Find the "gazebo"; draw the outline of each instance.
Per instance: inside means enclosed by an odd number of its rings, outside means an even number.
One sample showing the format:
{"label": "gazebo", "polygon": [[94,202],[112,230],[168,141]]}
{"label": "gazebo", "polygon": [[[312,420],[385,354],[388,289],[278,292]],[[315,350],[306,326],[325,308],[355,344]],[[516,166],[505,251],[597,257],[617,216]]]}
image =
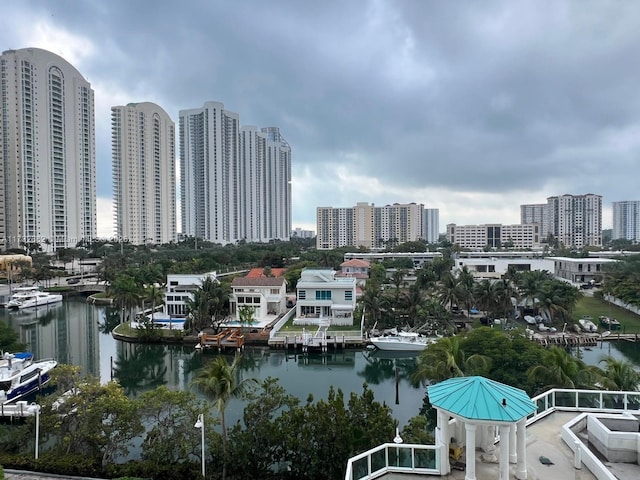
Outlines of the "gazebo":
{"label": "gazebo", "polygon": [[449,452],[451,433],[448,428],[451,416],[464,425],[465,437],[464,443],[466,455],[465,480],[476,480],[476,454],[477,427],[481,426],[480,437],[482,446],[488,457],[493,457],[495,437],[495,427],[499,427],[500,441],[500,456],[499,460],[500,480],[509,479],[509,463],[516,463],[516,478],[523,480],[527,479],[526,460],[526,418],[538,408],[525,391],[479,376],[452,378],[427,387],[427,391],[430,403],[437,409],[436,445],[441,446],[441,474],[445,475],[450,473]]}

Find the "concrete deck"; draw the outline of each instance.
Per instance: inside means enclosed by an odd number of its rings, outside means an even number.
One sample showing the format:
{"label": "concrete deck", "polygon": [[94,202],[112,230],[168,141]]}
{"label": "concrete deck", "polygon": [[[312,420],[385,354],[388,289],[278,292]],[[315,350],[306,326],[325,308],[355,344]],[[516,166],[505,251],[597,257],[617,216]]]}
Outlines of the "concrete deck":
{"label": "concrete deck", "polygon": [[[552,479],[567,480],[596,480],[595,476],[583,465],[581,469],[574,469],[574,454],[561,438],[561,429],[563,425],[579,414],[570,412],[555,412],[527,427],[527,480],[548,480]],[[418,475],[412,474],[390,473],[378,478],[385,480],[425,480],[432,479],[465,480],[465,471],[454,470],[447,476]],[[612,473],[620,480],[636,480],[640,478],[640,466],[636,464],[623,464],[618,463],[607,465]],[[476,480],[495,480],[499,478],[499,463],[483,463],[478,450],[476,468]],[[539,456],[545,456],[555,464],[547,466],[539,462]],[[510,469],[510,478],[515,479],[515,464],[511,464]],[[499,458],[499,443],[496,447],[496,457]]]}

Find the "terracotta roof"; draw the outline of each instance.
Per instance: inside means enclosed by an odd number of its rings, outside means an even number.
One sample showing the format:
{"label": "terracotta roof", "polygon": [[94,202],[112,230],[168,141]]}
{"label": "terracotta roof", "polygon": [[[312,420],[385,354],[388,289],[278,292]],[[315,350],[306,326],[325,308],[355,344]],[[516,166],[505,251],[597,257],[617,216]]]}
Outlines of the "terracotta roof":
{"label": "terracotta roof", "polygon": [[370,262],[365,260],[357,259],[352,259],[342,263],[340,266],[344,268],[345,267],[352,267],[369,268],[370,266]]}
{"label": "terracotta roof", "polygon": [[285,283],[285,279],[282,277],[257,277],[253,278],[245,277],[237,277],[233,279],[231,286],[234,287],[239,287],[254,286],[258,287],[269,286],[277,286],[279,287]]}
{"label": "terracotta roof", "polygon": [[[249,271],[245,278],[255,278],[266,277],[264,273],[264,268],[254,268]],[[271,277],[282,277],[287,269],[284,268],[271,268]]]}

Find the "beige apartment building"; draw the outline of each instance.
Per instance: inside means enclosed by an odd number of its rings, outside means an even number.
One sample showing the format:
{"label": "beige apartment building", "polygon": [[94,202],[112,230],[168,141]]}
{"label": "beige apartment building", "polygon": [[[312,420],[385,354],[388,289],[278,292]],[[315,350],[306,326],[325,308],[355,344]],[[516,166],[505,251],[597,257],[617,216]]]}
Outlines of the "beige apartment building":
{"label": "beige apartment building", "polygon": [[316,244],[318,249],[332,249],[347,246],[363,247],[369,249],[381,249],[411,241],[416,241],[424,239],[423,219],[424,215],[424,206],[420,204],[396,204],[379,207],[365,202],[360,202],[356,206],[344,208],[322,207],[317,207],[317,229]]}

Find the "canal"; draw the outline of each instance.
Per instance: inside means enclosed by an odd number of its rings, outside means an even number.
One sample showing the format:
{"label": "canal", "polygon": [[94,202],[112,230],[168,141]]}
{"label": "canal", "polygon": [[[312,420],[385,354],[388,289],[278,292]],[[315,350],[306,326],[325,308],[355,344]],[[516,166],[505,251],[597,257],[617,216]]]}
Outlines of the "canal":
{"label": "canal", "polygon": [[[107,307],[88,304],[81,298],[73,298],[56,305],[21,311],[0,310],[0,319],[4,320],[17,332],[22,343],[26,343],[36,358],[56,358],[58,362],[80,366],[83,373],[97,377],[104,383],[114,379],[120,383],[128,396],[134,398],[143,392],[163,385],[172,390],[192,390],[191,382],[196,371],[217,353],[200,353],[192,347],[161,345],[133,344],[114,340],[109,331],[118,323],[117,313]],[[418,415],[425,396],[425,388],[410,380],[417,360],[412,356],[399,357],[367,350],[331,350],[325,354],[303,354],[270,349],[266,347],[247,347],[244,352],[241,368],[243,377],[261,380],[270,377],[278,378],[281,385],[304,404],[310,394],[316,400],[327,397],[330,386],[343,391],[347,399],[351,392],[360,394],[365,381],[378,400],[390,406],[401,427],[412,417]],[[241,417],[243,404],[237,401],[228,406],[229,419],[234,421]]]}

